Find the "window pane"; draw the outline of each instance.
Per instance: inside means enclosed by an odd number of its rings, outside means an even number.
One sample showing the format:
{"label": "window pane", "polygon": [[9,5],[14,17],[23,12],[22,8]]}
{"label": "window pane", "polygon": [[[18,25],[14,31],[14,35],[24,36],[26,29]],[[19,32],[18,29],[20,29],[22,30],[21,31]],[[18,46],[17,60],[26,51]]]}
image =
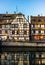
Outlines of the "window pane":
{"label": "window pane", "polygon": [[15,28],[18,28],[18,24],[15,24]]}
{"label": "window pane", "polygon": [[15,34],[15,30],[12,30],[12,34]]}
{"label": "window pane", "polygon": [[23,18],[17,18],[18,23],[19,22],[22,22],[23,20]]}
{"label": "window pane", "polygon": [[23,24],[23,27],[26,28],[27,28],[27,24]]}
{"label": "window pane", "polygon": [[40,32],[38,30],[34,32],[37,34]]}
{"label": "window pane", "polygon": [[0,28],[2,28],[2,25],[0,25]]}
{"label": "window pane", "polygon": [[25,53],[24,55],[24,59],[26,62],[27,58],[27,55]]}
{"label": "window pane", "polygon": [[11,28],[14,28],[14,25],[12,23]]}
{"label": "window pane", "polygon": [[41,33],[44,33],[44,30],[41,30]]}
{"label": "window pane", "polygon": [[40,25],[35,25],[36,28],[40,27]]}
{"label": "window pane", "polygon": [[0,30],[0,34],[2,34],[2,30]]}
{"label": "window pane", "polygon": [[41,28],[44,28],[44,25],[41,25]]}
{"label": "window pane", "polygon": [[45,59],[42,59],[42,64],[45,64]]}

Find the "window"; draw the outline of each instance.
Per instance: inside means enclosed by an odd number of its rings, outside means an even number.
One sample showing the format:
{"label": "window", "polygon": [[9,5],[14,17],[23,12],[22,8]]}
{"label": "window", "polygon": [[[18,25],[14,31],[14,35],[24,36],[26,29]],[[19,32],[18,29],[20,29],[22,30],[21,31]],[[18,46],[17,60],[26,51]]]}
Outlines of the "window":
{"label": "window", "polygon": [[40,59],[42,60],[42,64],[44,64],[45,65],[45,57],[44,59]]}
{"label": "window", "polygon": [[41,37],[40,35],[40,39],[43,40],[44,38],[43,34]]}
{"label": "window", "polygon": [[19,30],[17,30],[17,34],[19,34]]}
{"label": "window", "polygon": [[2,28],[2,25],[0,25],[0,28]]}
{"label": "window", "polygon": [[40,25],[37,26],[40,27]]}
{"label": "window", "polygon": [[19,61],[20,55],[18,54],[15,55],[15,60],[18,61]]}
{"label": "window", "polygon": [[43,58],[45,58],[45,53],[44,53],[40,56]]}
{"label": "window", "polygon": [[23,18],[17,18],[18,23],[19,22],[22,22],[23,20]]}
{"label": "window", "polygon": [[0,30],[0,35],[2,32],[2,30]]}
{"label": "window", "polygon": [[38,30],[34,32],[37,34],[40,32]]}
{"label": "window", "polygon": [[15,30],[12,30],[12,34],[15,34]]}
{"label": "window", "polygon": [[35,40],[39,40],[40,38],[40,37],[35,35],[34,38]]}
{"label": "window", "polygon": [[8,30],[5,30],[6,35],[8,32]]}
{"label": "window", "polygon": [[31,32],[32,34],[35,33],[35,30],[32,30]]}
{"label": "window", "polygon": [[35,29],[36,28],[40,27],[40,25],[35,25]]}
{"label": "window", "polygon": [[15,24],[15,28],[18,28],[18,24]]}
{"label": "window", "polygon": [[44,32],[44,30],[41,30],[42,35]]}
{"label": "window", "polygon": [[28,34],[27,33],[26,29],[25,31],[24,29],[24,35]]}
{"label": "window", "polygon": [[39,35],[41,33],[40,29],[39,31]]}
{"label": "window", "polygon": [[27,59],[28,55],[24,54],[24,60],[27,61]]}
{"label": "window", "polygon": [[33,18],[32,21],[36,22],[35,18],[34,20]]}
{"label": "window", "polygon": [[41,22],[41,19],[38,19],[38,22]]}
{"label": "window", "polygon": [[33,28],[33,25],[30,26]]}
{"label": "window", "polygon": [[44,25],[42,23],[41,28],[44,28]]}
{"label": "window", "polygon": [[5,28],[8,28],[8,25],[5,25]]}
{"label": "window", "polygon": [[11,28],[14,28],[14,24],[13,25],[12,23]]}
{"label": "window", "polygon": [[10,25],[5,25],[5,28],[10,28]]}
{"label": "window", "polygon": [[27,24],[23,24],[23,28],[27,28]]}
{"label": "window", "polygon": [[39,58],[39,54],[37,52],[36,57]]}

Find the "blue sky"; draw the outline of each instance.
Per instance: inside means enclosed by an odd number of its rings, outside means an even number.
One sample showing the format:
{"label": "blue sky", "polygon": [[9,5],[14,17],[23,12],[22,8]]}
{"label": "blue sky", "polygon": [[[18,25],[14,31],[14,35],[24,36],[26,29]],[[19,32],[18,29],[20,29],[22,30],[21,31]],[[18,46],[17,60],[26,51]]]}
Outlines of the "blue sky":
{"label": "blue sky", "polygon": [[45,15],[45,0],[0,0],[0,13],[6,13],[7,10],[9,14],[10,13],[14,13],[15,10],[17,12],[15,13],[21,12],[27,16],[30,15],[36,15],[40,14],[41,15]]}

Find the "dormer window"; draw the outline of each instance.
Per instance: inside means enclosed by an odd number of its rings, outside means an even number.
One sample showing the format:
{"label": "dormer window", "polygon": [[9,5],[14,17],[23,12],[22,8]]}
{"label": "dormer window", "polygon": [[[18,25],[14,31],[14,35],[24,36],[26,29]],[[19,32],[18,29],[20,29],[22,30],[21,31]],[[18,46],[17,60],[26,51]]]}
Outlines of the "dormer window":
{"label": "dormer window", "polygon": [[41,19],[38,19],[38,22],[41,22]]}
{"label": "dormer window", "polygon": [[36,19],[32,19],[32,21],[36,22]]}

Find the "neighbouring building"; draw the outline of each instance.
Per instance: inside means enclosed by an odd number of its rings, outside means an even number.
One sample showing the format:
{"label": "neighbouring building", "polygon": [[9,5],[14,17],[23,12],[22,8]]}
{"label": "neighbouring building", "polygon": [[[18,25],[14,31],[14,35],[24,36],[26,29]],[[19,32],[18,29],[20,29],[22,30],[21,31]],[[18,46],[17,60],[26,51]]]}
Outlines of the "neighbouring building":
{"label": "neighbouring building", "polygon": [[40,15],[36,16],[31,16],[31,38],[33,41],[34,43],[34,41],[37,42],[45,42],[45,16],[41,16]]}

